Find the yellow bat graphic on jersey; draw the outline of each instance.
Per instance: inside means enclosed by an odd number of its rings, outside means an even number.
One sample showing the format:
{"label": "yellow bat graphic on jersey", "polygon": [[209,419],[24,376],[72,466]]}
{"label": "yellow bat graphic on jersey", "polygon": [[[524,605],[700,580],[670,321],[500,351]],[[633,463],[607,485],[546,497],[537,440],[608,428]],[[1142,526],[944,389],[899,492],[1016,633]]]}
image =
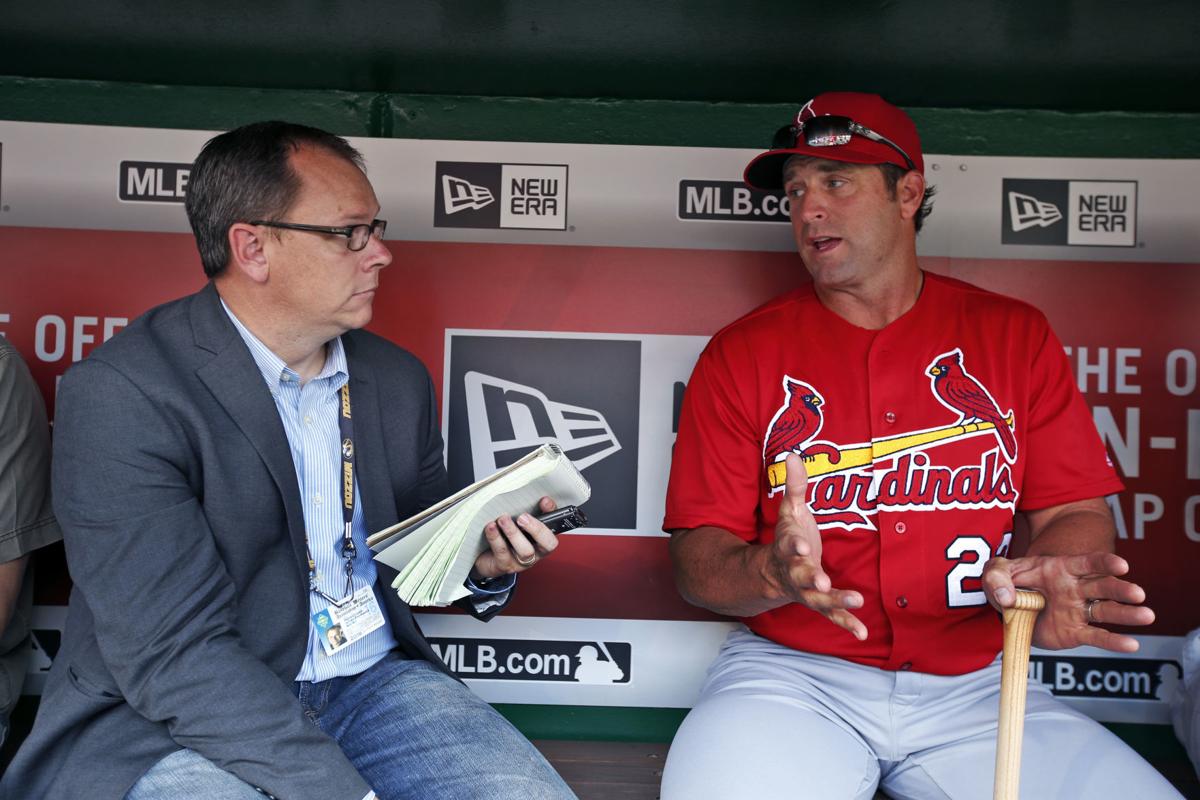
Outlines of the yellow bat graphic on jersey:
{"label": "yellow bat graphic on jersey", "polygon": [[[994,429],[995,424],[988,422],[948,426],[876,440],[867,445],[839,448],[840,459],[834,464],[827,454],[819,453],[804,460],[809,479],[867,466],[874,460],[909,451],[922,449],[929,445]],[[786,462],[781,460],[767,466],[767,472],[770,488],[775,489],[784,485],[786,480]],[[1015,416],[1011,414],[1004,421],[1012,430]]]}

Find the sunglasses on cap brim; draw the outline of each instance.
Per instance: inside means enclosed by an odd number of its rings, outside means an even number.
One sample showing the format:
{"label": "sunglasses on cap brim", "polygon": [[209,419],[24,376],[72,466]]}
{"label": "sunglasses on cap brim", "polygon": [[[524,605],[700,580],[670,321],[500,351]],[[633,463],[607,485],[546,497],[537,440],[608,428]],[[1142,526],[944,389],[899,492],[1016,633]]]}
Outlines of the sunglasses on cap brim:
{"label": "sunglasses on cap brim", "polygon": [[909,170],[915,170],[915,164],[905,151],[889,139],[860,124],[845,116],[825,115],[811,118],[781,127],[775,134],[772,143],[771,150],[796,148],[798,139],[802,134],[804,144],[810,147],[830,147],[848,144],[855,135],[889,146],[902,156]]}

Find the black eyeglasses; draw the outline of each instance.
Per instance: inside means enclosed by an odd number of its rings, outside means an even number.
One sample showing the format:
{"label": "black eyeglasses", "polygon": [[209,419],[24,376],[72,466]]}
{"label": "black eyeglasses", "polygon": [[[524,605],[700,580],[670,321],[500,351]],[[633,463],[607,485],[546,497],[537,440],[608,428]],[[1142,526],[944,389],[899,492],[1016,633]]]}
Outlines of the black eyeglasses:
{"label": "black eyeglasses", "polygon": [[348,249],[355,252],[363,250],[372,236],[382,240],[384,236],[387,224],[385,220],[374,219],[370,224],[364,224],[342,227],[334,227],[276,221],[260,220],[252,221],[248,224],[285,229],[346,236]]}
{"label": "black eyeglasses", "polygon": [[771,149],[789,149],[795,147],[798,137],[803,133],[805,144],[811,147],[825,147],[843,145],[850,143],[852,135],[858,135],[870,140],[890,146],[901,155],[910,170],[915,170],[915,164],[905,151],[889,139],[860,124],[845,116],[825,115],[814,117],[795,123],[781,127],[774,136]]}

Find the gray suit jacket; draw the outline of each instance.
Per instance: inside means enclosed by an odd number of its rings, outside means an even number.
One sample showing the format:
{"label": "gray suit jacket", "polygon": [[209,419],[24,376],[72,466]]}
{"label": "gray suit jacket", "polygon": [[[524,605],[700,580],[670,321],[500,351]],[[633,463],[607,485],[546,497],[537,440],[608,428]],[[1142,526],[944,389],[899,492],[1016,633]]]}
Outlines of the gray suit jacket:
{"label": "gray suit jacket", "polygon": [[[278,797],[361,800],[368,788],[335,743],[304,718],[291,688],[305,654],[308,620],[307,571],[303,517],[295,473],[282,423],[261,374],[210,285],[199,293],[151,310],[68,372],[58,393],[53,461],[55,507],[63,528],[73,588],[62,647],[53,664],[33,731],[0,784],[5,797],[120,798],[153,763],[180,747],[192,748],[223,768]],[[427,372],[414,356],[372,334],[356,330],[343,337],[350,373],[360,494],[369,531],[386,527],[448,494],[433,388]],[[388,587],[395,573],[380,565],[378,592],[404,655],[442,665],[420,633],[408,608]]]}

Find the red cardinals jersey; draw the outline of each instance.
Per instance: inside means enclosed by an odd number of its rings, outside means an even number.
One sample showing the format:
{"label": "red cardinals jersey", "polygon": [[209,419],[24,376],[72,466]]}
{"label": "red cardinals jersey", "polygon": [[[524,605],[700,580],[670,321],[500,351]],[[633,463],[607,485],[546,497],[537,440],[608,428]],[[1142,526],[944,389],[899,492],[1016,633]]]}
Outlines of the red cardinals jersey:
{"label": "red cardinals jersey", "polygon": [[669,483],[664,529],[717,526],[755,544],[772,542],[783,481],[782,462],[789,451],[802,455],[809,474],[809,505],[823,536],[823,565],[836,588],[859,590],[866,601],[857,614],[870,631],[864,643],[806,607],[791,603],[743,621],[758,634],[799,650],[836,656],[886,669],[957,675],[987,665],[1001,649],[1000,616],[988,606],[979,580],[986,560],[1008,552],[1015,510],[1035,510],[1122,490],[1073,378],[1061,345],[1041,313],[1024,303],[928,272],[916,306],[880,331],[860,329],[823,307],[810,285],[770,302],[717,333],[701,356],[686,390]]}

